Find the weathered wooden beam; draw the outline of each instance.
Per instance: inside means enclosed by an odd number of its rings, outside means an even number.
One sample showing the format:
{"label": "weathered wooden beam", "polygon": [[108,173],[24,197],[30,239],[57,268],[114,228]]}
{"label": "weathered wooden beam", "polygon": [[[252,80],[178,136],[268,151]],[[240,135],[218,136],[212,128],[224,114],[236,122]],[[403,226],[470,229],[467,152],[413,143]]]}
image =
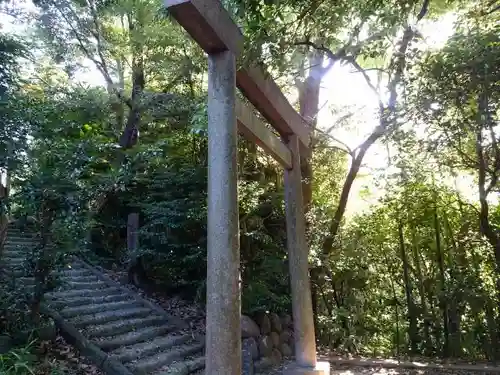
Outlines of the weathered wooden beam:
{"label": "weathered wooden beam", "polygon": [[238,122],[238,128],[240,133],[246,138],[254,142],[262,148],[268,153],[285,168],[292,168],[292,158],[291,153],[287,146],[270,130],[265,126],[264,122],[260,120],[249,106],[240,100],[237,100],[235,108]]}
{"label": "weathered wooden beam", "polygon": [[252,67],[239,69],[237,73],[237,85],[240,90],[266,119],[282,136],[287,137],[293,135],[297,136],[302,150],[307,149],[310,143],[311,137],[310,127],[291,105],[273,79],[262,69],[253,65]]}
{"label": "weathered wooden beam", "polygon": [[[191,36],[208,54],[228,50],[234,53],[236,57],[241,56],[244,42],[244,37],[219,0],[164,0],[167,8],[173,16]],[[271,125],[283,136],[297,135],[301,144],[301,148],[308,148],[310,141],[310,129],[306,121],[296,112],[272,78],[265,73],[262,68],[255,66],[248,68],[240,68],[237,73],[236,81],[239,88],[249,100],[262,114]]]}

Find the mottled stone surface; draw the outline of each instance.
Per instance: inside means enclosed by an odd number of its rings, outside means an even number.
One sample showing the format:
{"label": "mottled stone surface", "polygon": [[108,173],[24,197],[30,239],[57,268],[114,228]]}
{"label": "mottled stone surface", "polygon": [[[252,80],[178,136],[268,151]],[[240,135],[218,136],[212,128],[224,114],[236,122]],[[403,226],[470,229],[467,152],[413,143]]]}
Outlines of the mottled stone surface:
{"label": "mottled stone surface", "polygon": [[278,348],[280,345],[280,338],[279,334],[275,332],[271,332],[271,334],[269,336],[271,340],[272,344],[274,348]]}
{"label": "mottled stone surface", "polygon": [[254,360],[252,352],[257,347],[253,348],[254,344],[256,345],[255,340],[251,339],[243,340],[242,347],[242,370],[241,375],[254,375]]}
{"label": "mottled stone surface", "polygon": [[261,338],[260,336],[258,343],[259,353],[260,357],[267,357],[271,355],[273,347],[272,342],[269,336],[262,336]]}
{"label": "mottled stone surface", "polygon": [[244,340],[242,345],[249,350],[252,355],[252,357],[254,360],[258,358],[259,358],[259,352],[257,340],[255,338],[251,337]]}
{"label": "mottled stone surface", "polygon": [[287,344],[290,343],[291,339],[292,339],[292,335],[290,331],[286,330],[280,333],[280,344],[287,343]]}
{"label": "mottled stone surface", "polygon": [[283,358],[282,354],[277,348],[273,348],[271,356],[275,365],[279,365],[281,363]]}
{"label": "mottled stone surface", "polygon": [[286,357],[291,357],[293,353],[291,348],[290,347],[287,343],[282,343],[280,347],[280,350],[283,356]]}
{"label": "mottled stone surface", "polygon": [[290,328],[294,327],[293,326],[293,322],[291,316],[287,314],[283,314],[280,318],[283,329]]}
{"label": "mottled stone surface", "polygon": [[291,135],[287,141],[293,157],[292,170],[285,170],[284,176],[285,188],[285,205],[287,228],[287,244],[289,260],[289,268],[292,297],[292,302],[295,348],[295,355],[298,365],[314,367],[316,363],[316,348],[309,273],[308,252],[309,252],[305,235],[305,220],[302,196],[302,180],[300,166],[299,140],[296,135]]}
{"label": "mottled stone surface", "polygon": [[206,375],[241,374],[241,325],[240,321],[241,307],[240,281],[239,222],[237,187],[237,130],[235,109],[236,87],[236,69],[235,56],[229,51],[209,55],[208,64],[208,191],[207,250],[207,292],[206,365]]}
{"label": "mottled stone surface", "polygon": [[241,315],[241,330],[242,338],[256,337],[260,336],[260,329],[258,325],[249,317],[245,315]]}
{"label": "mottled stone surface", "polygon": [[262,335],[266,335],[270,333],[271,331],[271,324],[269,316],[266,312],[258,312],[255,316],[255,320],[259,326]]}
{"label": "mottled stone surface", "polygon": [[271,325],[271,330],[275,332],[279,333],[281,332],[283,328],[282,327],[281,321],[279,317],[276,313],[270,313],[269,316],[270,321]]}

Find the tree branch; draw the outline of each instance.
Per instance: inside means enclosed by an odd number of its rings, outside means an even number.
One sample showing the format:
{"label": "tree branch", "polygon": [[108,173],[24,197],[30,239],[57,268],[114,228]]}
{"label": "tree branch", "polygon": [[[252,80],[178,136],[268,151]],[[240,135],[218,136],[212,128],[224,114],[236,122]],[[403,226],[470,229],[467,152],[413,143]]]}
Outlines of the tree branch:
{"label": "tree branch", "polygon": [[311,47],[326,54],[329,59],[333,61],[337,62],[342,54],[341,50],[340,50],[336,53],[335,53],[330,49],[324,46],[325,45],[320,45],[310,41],[306,40],[307,41],[303,41],[294,43],[294,45],[299,46],[306,46]]}
{"label": "tree branch", "polygon": [[417,16],[417,22],[418,22],[425,17],[425,16],[428,12],[430,1],[431,0],[424,0],[423,4],[419,13]]}
{"label": "tree branch", "polygon": [[343,147],[345,148],[343,149],[337,146],[332,146],[348,154],[352,157],[354,157],[354,153],[352,149],[344,142],[335,137],[327,132],[324,131],[320,129],[316,129],[317,131],[325,136],[338,143]]}
{"label": "tree branch", "polygon": [[[325,133],[329,134],[332,130],[338,126],[342,121],[346,120],[351,117],[355,114],[355,112],[351,112],[342,116],[338,119],[336,120],[334,124],[325,130]],[[361,109],[362,109],[365,107],[363,106]]]}
{"label": "tree branch", "polygon": [[358,72],[362,74],[367,84],[374,94],[376,95],[379,102],[379,106],[383,108],[383,102],[382,102],[380,93],[376,86],[374,85],[366,71],[366,70],[361,67],[357,62],[354,57],[346,57],[348,58],[344,58],[344,60],[350,63],[356,70]]}

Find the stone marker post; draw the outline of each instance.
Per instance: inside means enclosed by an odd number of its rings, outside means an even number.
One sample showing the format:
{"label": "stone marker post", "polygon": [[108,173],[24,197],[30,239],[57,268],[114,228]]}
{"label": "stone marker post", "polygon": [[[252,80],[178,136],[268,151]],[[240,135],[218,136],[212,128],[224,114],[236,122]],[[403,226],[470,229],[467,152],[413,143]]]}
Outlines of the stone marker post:
{"label": "stone marker post", "polygon": [[137,251],[139,247],[139,240],[138,236],[139,226],[139,213],[129,213],[127,220],[127,247],[128,255],[130,256],[134,255],[135,257]]}
{"label": "stone marker post", "polygon": [[241,331],[240,327],[241,303],[239,277],[240,254],[239,249],[239,224],[237,186],[237,122],[235,110],[236,92],[236,66],[234,53],[227,51],[209,55],[208,64],[208,167],[208,213],[207,286],[206,329],[206,375],[241,375]]}
{"label": "stone marker post", "polygon": [[305,222],[302,193],[302,180],[300,166],[300,160],[299,141],[297,135],[290,135],[288,141],[288,145],[292,155],[292,169],[286,169],[284,174],[288,256],[292,298],[296,367],[290,370],[289,374],[320,375],[329,375],[329,367],[327,363],[318,364],[316,360],[316,348],[312,304],[308,264],[308,249],[305,232]]}

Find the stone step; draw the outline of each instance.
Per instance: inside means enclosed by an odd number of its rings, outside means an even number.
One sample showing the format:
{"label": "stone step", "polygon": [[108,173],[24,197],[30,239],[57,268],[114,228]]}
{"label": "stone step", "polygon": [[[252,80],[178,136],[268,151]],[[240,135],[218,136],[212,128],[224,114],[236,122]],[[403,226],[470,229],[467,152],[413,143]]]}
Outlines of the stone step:
{"label": "stone step", "polygon": [[100,281],[98,277],[93,274],[89,274],[91,275],[66,275],[62,276],[63,279],[68,282],[89,283],[94,283]]}
{"label": "stone step", "polygon": [[188,344],[177,346],[173,349],[155,354],[154,355],[137,360],[126,365],[131,371],[137,374],[144,375],[152,373],[154,371],[171,364],[175,361],[179,361],[189,356],[202,351],[204,347],[203,343],[194,343],[192,344]]}
{"label": "stone step", "polygon": [[197,358],[190,359],[180,362],[175,363],[171,365],[165,370],[155,373],[155,375],[187,375],[191,374],[202,375],[205,367],[205,357],[195,357]]}
{"label": "stone step", "polygon": [[20,277],[19,277],[14,281],[20,285],[33,285],[35,282],[34,277],[24,276]]}
{"label": "stone step", "polygon": [[18,252],[7,252],[3,254],[2,259],[7,261],[14,260],[18,260],[20,259],[25,260],[27,255],[27,254],[22,253]]}
{"label": "stone step", "polygon": [[25,274],[24,270],[20,268],[10,268],[8,269],[4,269],[5,274],[9,277],[16,278],[23,277]]}
{"label": "stone step", "polygon": [[112,338],[99,341],[94,341],[100,348],[106,351],[110,351],[116,349],[120,347],[125,346],[136,344],[142,342],[149,341],[159,336],[167,334],[175,330],[178,327],[168,324],[159,326],[143,328],[135,331],[130,331],[121,335],[118,335]]}
{"label": "stone step", "polygon": [[26,263],[24,262],[26,261],[18,261],[10,262],[9,260],[3,259],[1,261],[5,268],[6,267],[19,267]]}
{"label": "stone step", "polygon": [[24,258],[12,258],[8,259],[5,259],[3,260],[5,265],[17,267],[26,264],[26,259]]}
{"label": "stone step", "polygon": [[27,252],[32,250],[36,245],[36,243],[26,242],[11,242],[7,241],[4,245],[4,251],[20,251]]}
{"label": "stone step", "polygon": [[71,269],[65,268],[57,273],[61,276],[68,277],[83,276],[87,276],[94,275],[91,271],[84,269]]}
{"label": "stone step", "polygon": [[141,307],[119,311],[110,311],[89,315],[85,315],[77,317],[71,320],[71,323],[78,328],[83,328],[87,326],[94,325],[99,325],[118,320],[124,319],[128,319],[144,317],[152,315],[152,311],[149,308]]}
{"label": "stone step", "polygon": [[114,294],[123,293],[120,288],[116,287],[108,287],[106,288],[97,289],[91,290],[64,290],[53,292],[49,294],[49,298],[55,299],[53,298],[61,299],[79,297],[96,297],[110,295]]}
{"label": "stone step", "polygon": [[40,238],[35,235],[31,235],[17,232],[13,232],[9,231],[7,233],[7,238],[8,240],[21,241],[25,241],[29,240],[32,241],[36,241]]}
{"label": "stone step", "polygon": [[16,234],[11,234],[7,233],[6,242],[7,243],[39,243],[39,239],[35,237],[23,236]]}
{"label": "stone step", "polygon": [[26,251],[21,249],[16,248],[14,249],[10,249],[4,248],[2,258],[12,258],[21,257],[25,258],[29,255],[30,251]]}
{"label": "stone step", "polygon": [[7,233],[7,241],[22,242],[27,242],[29,241],[34,242],[38,242],[40,241],[40,237],[34,236],[25,235],[17,233]]}
{"label": "stone step", "polygon": [[143,306],[143,304],[136,300],[112,302],[101,304],[74,307],[66,308],[60,311],[61,316],[66,318],[70,318],[78,316],[95,314],[108,311],[115,311],[128,309]]}
{"label": "stone step", "polygon": [[122,293],[108,295],[95,297],[78,297],[63,299],[54,299],[50,297],[47,298],[52,306],[60,309],[72,307],[92,305],[95,304],[99,304],[129,300],[132,298]]}
{"label": "stone step", "polygon": [[150,341],[129,346],[119,348],[110,353],[115,358],[119,361],[125,363],[133,361],[143,357],[147,357],[174,347],[175,346],[184,344],[193,339],[191,335],[178,335],[173,334],[162,337],[158,337]]}
{"label": "stone step", "polygon": [[19,254],[26,255],[32,252],[32,251],[34,247],[33,246],[19,245],[5,244],[3,251],[4,256],[5,255],[14,253],[15,254]]}
{"label": "stone step", "polygon": [[75,291],[78,290],[94,290],[103,288],[107,286],[108,285],[104,282],[99,280],[100,281],[92,282],[75,282],[70,280],[72,279],[70,279],[64,283],[66,284],[66,289],[70,289]]}
{"label": "stone step", "polygon": [[105,337],[119,335],[126,333],[130,331],[136,331],[143,328],[154,326],[158,326],[167,323],[166,318],[162,316],[157,316],[153,315],[148,317],[143,318],[131,319],[113,322],[108,323],[97,326],[90,326],[85,328],[85,335],[90,338],[97,337]]}

